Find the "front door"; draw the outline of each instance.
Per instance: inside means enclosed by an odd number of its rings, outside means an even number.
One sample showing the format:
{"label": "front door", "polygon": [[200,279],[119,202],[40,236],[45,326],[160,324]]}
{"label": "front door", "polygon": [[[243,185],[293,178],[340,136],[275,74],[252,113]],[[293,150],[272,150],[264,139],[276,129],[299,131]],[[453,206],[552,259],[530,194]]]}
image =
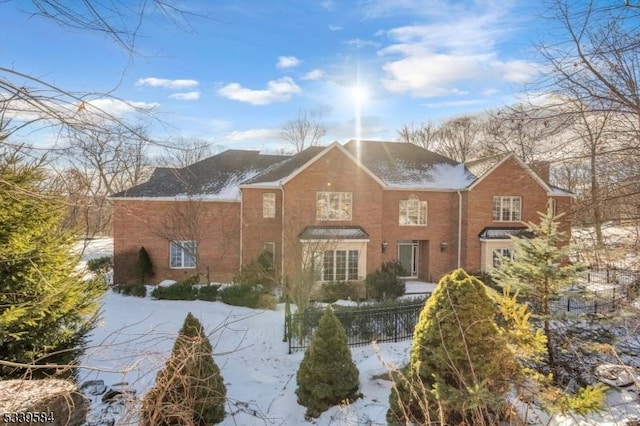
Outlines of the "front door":
{"label": "front door", "polygon": [[419,246],[417,241],[403,241],[398,243],[398,260],[403,269],[403,277],[410,278],[418,278],[419,256]]}

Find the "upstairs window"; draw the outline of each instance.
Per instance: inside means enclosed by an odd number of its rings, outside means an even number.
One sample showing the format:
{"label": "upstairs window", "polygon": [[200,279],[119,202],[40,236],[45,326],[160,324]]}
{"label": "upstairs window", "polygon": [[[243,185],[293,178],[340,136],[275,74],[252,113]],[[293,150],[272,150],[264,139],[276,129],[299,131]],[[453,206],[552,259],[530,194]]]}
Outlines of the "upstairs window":
{"label": "upstairs window", "polygon": [[427,201],[420,201],[417,196],[413,195],[407,200],[400,200],[399,205],[399,225],[404,226],[422,226],[427,225]]}
{"label": "upstairs window", "polygon": [[170,269],[181,269],[196,268],[196,241],[170,241]]}
{"label": "upstairs window", "polygon": [[275,218],[276,212],[276,200],[275,193],[263,193],[263,218]]}
{"label": "upstairs window", "polygon": [[351,220],[352,216],[352,192],[317,192],[316,205],[316,220]]}
{"label": "upstairs window", "polygon": [[521,197],[517,196],[497,196],[493,198],[493,221],[521,221]]}

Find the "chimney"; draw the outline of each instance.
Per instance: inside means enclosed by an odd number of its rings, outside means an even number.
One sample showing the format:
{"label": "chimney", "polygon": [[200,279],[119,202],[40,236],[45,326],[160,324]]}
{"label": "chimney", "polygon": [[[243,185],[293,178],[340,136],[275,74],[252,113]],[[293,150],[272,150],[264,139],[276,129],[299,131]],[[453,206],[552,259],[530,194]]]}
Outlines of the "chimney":
{"label": "chimney", "polygon": [[534,161],[529,164],[530,168],[546,183],[550,183],[550,161]]}

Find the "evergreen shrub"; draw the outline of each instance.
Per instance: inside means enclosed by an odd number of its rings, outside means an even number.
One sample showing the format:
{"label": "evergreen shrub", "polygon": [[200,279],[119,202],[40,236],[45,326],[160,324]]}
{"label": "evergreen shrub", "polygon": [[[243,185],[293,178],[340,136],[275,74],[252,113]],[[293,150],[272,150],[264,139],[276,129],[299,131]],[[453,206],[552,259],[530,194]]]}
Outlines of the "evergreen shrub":
{"label": "evergreen shrub", "polygon": [[374,272],[367,275],[365,283],[366,283],[367,293],[368,297],[378,300],[394,299],[405,294],[405,284],[400,278],[402,275],[402,268],[399,262],[395,261],[389,261],[382,264],[381,267]]}
{"label": "evergreen shrub", "polygon": [[409,364],[391,392],[388,419],[391,424],[404,424],[413,422],[421,424],[442,420],[446,424],[485,424],[497,423],[504,407],[504,397],[517,370],[516,361],[495,321],[498,311],[483,283],[459,269],[442,278],[434,292],[425,304],[415,329]]}
{"label": "evergreen shrub", "polygon": [[359,383],[358,379],[359,373],[347,344],[347,339],[344,329],[330,307],[325,310],[320,320],[319,326],[314,334],[310,345],[306,351],[297,373],[297,389],[298,403],[308,408],[305,414],[309,417],[317,417],[325,410],[344,401],[352,401],[362,396],[358,392]]}
{"label": "evergreen shrub", "polygon": [[140,278],[140,284],[145,284],[146,278],[153,274],[153,265],[150,257],[146,249],[142,245],[138,252],[138,253],[135,265],[135,269],[136,273]]}
{"label": "evergreen shrub", "polygon": [[231,285],[219,291],[221,301],[229,305],[238,306],[242,306],[252,308],[257,308],[259,299],[262,291],[258,288],[247,284],[241,284],[239,285]]}
{"label": "evergreen shrub", "polygon": [[219,285],[206,285],[202,286],[198,289],[197,295],[197,299],[207,301],[216,301],[218,297],[218,293]]}
{"label": "evergreen shrub", "polygon": [[266,290],[270,290],[276,287],[278,283],[277,275],[271,257],[263,252],[260,256],[237,272],[233,280],[234,283],[242,285],[247,285],[255,287],[259,286]]}
{"label": "evergreen shrub", "polygon": [[113,268],[113,259],[110,255],[97,258],[91,259],[87,261],[87,269],[91,272],[98,274],[103,274],[107,272]]}
{"label": "evergreen shrub", "polygon": [[329,303],[333,303],[339,300],[350,300],[357,301],[361,299],[359,288],[357,283],[349,281],[344,281],[342,282],[331,282],[323,283],[320,292],[320,298],[322,302]]}
{"label": "evergreen shrub", "polygon": [[144,426],[205,425],[223,422],[225,414],[226,390],[220,371],[213,358],[212,346],[200,322],[190,312],[186,318],[173,347],[173,351],[164,368],[158,373],[155,386],[143,397],[140,424]]}
{"label": "evergreen shrub", "polygon": [[121,294],[129,296],[142,297],[146,297],[146,286],[142,284],[135,284],[131,285],[117,285],[113,287],[113,290]]}
{"label": "evergreen shrub", "polygon": [[194,279],[197,283],[197,277],[190,277],[183,281],[178,282],[166,287],[158,286],[152,291],[151,296],[157,299],[168,300],[197,300],[198,290],[194,285]]}

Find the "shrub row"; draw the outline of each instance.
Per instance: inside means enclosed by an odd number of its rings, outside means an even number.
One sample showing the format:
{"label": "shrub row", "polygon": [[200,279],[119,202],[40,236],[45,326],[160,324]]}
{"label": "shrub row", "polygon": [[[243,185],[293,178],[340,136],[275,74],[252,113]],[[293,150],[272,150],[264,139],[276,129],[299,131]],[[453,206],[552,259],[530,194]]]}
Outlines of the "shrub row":
{"label": "shrub row", "polygon": [[146,297],[146,289],[145,285],[139,284],[135,284],[133,285],[117,285],[113,287],[113,290],[118,293],[129,296],[142,297]]}

